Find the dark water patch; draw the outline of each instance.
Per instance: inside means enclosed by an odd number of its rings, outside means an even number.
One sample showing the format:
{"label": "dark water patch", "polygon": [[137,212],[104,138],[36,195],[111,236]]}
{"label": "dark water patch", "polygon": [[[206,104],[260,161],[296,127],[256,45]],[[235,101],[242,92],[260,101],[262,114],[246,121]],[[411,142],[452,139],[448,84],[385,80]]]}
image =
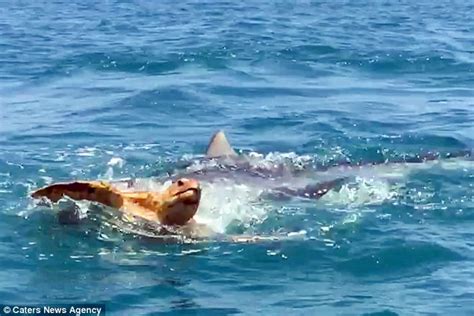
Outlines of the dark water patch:
{"label": "dark water patch", "polygon": [[[248,275],[258,276],[261,270],[271,275],[277,276],[278,271],[282,272],[284,271],[289,272],[299,266],[313,267],[318,270],[328,265],[327,257],[323,247],[318,242],[311,242],[305,243],[301,241],[275,241],[273,242],[263,243],[260,245],[250,245],[246,246],[243,253],[239,255],[235,255],[231,260],[232,264],[236,267],[247,270]],[[246,256],[251,256],[255,260],[244,265],[243,261]],[[313,258],[317,258],[317,260],[310,260]]]}
{"label": "dark water patch", "polygon": [[[221,110],[209,107],[210,99],[203,98],[200,92],[186,87],[162,87],[151,90],[144,91],[123,99],[113,106],[126,113],[133,113],[132,115],[138,118],[133,120],[139,124],[141,115],[145,115],[150,119],[155,120],[157,124],[170,126],[172,127],[180,122],[199,123],[205,124],[216,123],[227,119],[228,109]],[[197,122],[195,118],[199,116],[200,120]],[[175,137],[176,142],[181,139]]]}
{"label": "dark water patch", "polygon": [[401,157],[413,155],[422,155],[430,153],[439,154],[446,157],[450,154],[461,154],[465,151],[467,154],[466,144],[462,141],[453,136],[436,135],[421,133],[395,133],[391,134],[365,138],[365,142],[369,144],[376,144],[383,147],[384,151],[388,150]]}
{"label": "dark water patch", "polygon": [[[156,49],[145,47],[139,48],[129,47],[124,49],[120,48],[115,52],[100,52],[78,55],[57,63],[63,68],[69,65],[82,65],[81,68],[93,70],[101,72],[123,72],[133,74],[140,74],[152,76],[161,76],[169,74],[176,74],[182,72],[181,68],[192,65],[210,70],[226,69],[229,63],[227,59],[234,53],[220,46],[216,47],[207,47],[197,44],[192,48],[187,47],[186,50],[177,50],[176,52],[160,53],[153,55],[152,51]],[[175,40],[179,42],[184,39],[180,39]]]}
{"label": "dark water patch", "polygon": [[152,312],[144,315],[175,315],[177,312],[181,315],[231,315],[242,314],[241,310],[236,308],[221,308],[215,307],[217,308],[187,308],[183,309],[179,308],[176,308],[171,311],[167,312]]}
{"label": "dark water patch", "polygon": [[3,289],[5,290],[0,290],[0,294],[3,300],[10,302],[21,301],[21,298],[17,295],[12,294],[12,293],[11,289]]}
{"label": "dark water patch", "polygon": [[417,74],[421,72],[426,73],[431,73],[436,74],[441,72],[446,73],[455,73],[460,70],[465,71],[472,71],[473,69],[471,65],[463,63],[449,57],[428,55],[426,56],[411,56],[404,53],[390,55],[380,56],[376,55],[371,58],[365,60],[361,63],[362,69],[370,71],[377,74],[390,73]]}
{"label": "dark water patch", "polygon": [[305,295],[305,297],[301,298],[287,299],[283,299],[272,305],[283,307],[289,307],[295,310],[306,309],[323,306],[327,304],[330,300],[322,295],[321,296],[315,295]]}
{"label": "dark water patch", "polygon": [[120,71],[130,73],[143,73],[149,75],[160,75],[173,72],[182,65],[178,61],[164,60],[154,60],[148,56],[147,59],[143,59],[143,56],[128,56],[121,54],[116,56],[105,54],[96,54],[92,55],[80,56],[81,62],[73,62],[73,64],[83,64],[96,70],[105,71]]}
{"label": "dark water patch", "polygon": [[352,254],[353,258],[341,262],[336,265],[337,270],[343,272],[347,272],[357,277],[373,277],[382,276],[387,277],[390,275],[409,275],[424,274],[427,270],[430,271],[437,266],[444,262],[457,261],[464,257],[452,250],[448,249],[436,244],[414,243],[409,243],[404,245],[393,246],[376,250],[369,255],[356,256],[357,254]]}
{"label": "dark water patch", "polygon": [[[176,72],[178,68],[184,65],[184,61],[181,61],[177,58],[173,60],[157,57],[153,58],[144,54],[137,53],[132,55],[128,52],[118,53],[98,53],[91,53],[76,55],[58,60],[53,60],[48,64],[45,63],[43,68],[25,70],[25,74],[29,74],[31,82],[38,84],[58,78],[70,77],[75,74],[81,71],[87,70],[91,71],[124,72],[132,74],[141,74],[154,76],[168,74]],[[82,50],[84,48],[81,43]]]}
{"label": "dark water patch", "polygon": [[116,134],[107,134],[99,132],[72,132],[58,133],[53,132],[49,133],[39,133],[31,134],[15,135],[10,137],[9,140],[13,142],[19,141],[23,141],[32,144],[44,144],[50,142],[51,138],[58,139],[64,139],[62,140],[72,139],[77,140],[82,139],[86,141],[91,138],[97,137],[106,138],[113,138],[119,136]]}
{"label": "dark water patch", "polygon": [[278,59],[290,61],[294,61],[294,65],[297,65],[306,62],[327,66],[326,64],[335,64],[341,60],[347,54],[343,51],[330,45],[320,44],[305,44],[286,48],[277,52],[275,57],[279,57]]}
{"label": "dark water patch", "polygon": [[397,121],[399,122],[387,121],[373,120],[365,118],[364,119],[360,118],[361,119],[352,118],[346,117],[348,118],[340,118],[337,122],[342,127],[347,130],[357,130],[358,134],[363,135],[373,135],[375,130],[383,130],[389,133],[396,133],[402,130],[410,130],[414,124],[405,122]]}
{"label": "dark water patch", "polygon": [[134,55],[118,54],[97,53],[91,54],[79,56],[72,60],[70,64],[81,65],[100,71],[117,71],[131,73],[141,73],[149,75],[161,75],[175,71],[184,64],[178,60],[163,59],[158,57],[152,58],[148,55]]}
{"label": "dark water patch", "polygon": [[365,316],[398,316],[399,314],[393,311],[388,310],[384,310],[379,312],[365,313],[361,315]]}
{"label": "dark water patch", "polygon": [[347,134],[336,124],[330,120],[322,118],[315,118],[312,122],[308,122],[309,118],[305,119],[305,123],[301,126],[301,130],[310,133],[310,136],[302,140],[306,146],[310,147],[313,143],[325,144],[320,146],[329,149],[331,148],[331,142],[336,139],[340,140],[348,138]]}
{"label": "dark water patch", "polygon": [[282,290],[284,290],[284,286],[271,284],[250,284],[246,285],[242,285],[238,286],[235,290],[239,291],[248,292],[271,292],[278,293]]}
{"label": "dark water patch", "polygon": [[[146,109],[155,107],[159,104],[164,103],[172,104],[181,103],[186,106],[185,102],[190,102],[195,101],[198,97],[197,95],[185,88],[177,87],[164,87],[155,89],[141,92],[129,97],[120,100],[118,107],[138,108],[137,110],[141,108]],[[191,105],[187,105],[188,109],[192,107]]]}
{"label": "dark water patch", "polygon": [[304,96],[306,93],[300,89],[295,89],[284,87],[277,87],[279,88],[271,87],[247,87],[225,86],[215,86],[211,89],[210,93],[221,95],[237,96],[242,97],[258,97],[262,98],[266,97],[285,96]]}
{"label": "dark water patch", "polygon": [[[472,185],[466,185],[472,177],[473,172],[470,168],[465,169],[461,167],[449,171],[444,168],[435,168],[424,171],[422,170],[416,173],[406,184],[404,189],[399,196],[399,202],[403,205],[412,209],[411,215],[420,220],[433,221],[439,221],[439,224],[449,225],[467,223],[473,221],[474,211],[474,206],[469,202],[465,202],[474,200]],[[451,162],[454,164],[464,162]],[[467,163],[473,164],[469,160]],[[459,226],[460,232],[463,230]]]}
{"label": "dark water patch", "polygon": [[296,128],[304,124],[305,120],[294,117],[288,116],[282,116],[278,117],[261,117],[247,118],[241,127],[250,131],[257,130],[261,131],[267,129],[282,128],[280,127],[289,128]]}

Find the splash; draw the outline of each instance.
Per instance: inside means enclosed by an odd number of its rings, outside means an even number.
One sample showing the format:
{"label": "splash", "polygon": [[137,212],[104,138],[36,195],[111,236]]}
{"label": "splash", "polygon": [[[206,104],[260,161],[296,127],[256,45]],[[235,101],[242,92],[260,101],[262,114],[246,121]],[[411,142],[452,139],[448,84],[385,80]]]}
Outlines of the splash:
{"label": "splash", "polygon": [[358,207],[364,205],[378,205],[394,199],[398,196],[398,187],[389,183],[389,182],[381,179],[371,178],[356,177],[354,182],[345,184],[338,190],[331,190],[321,198],[321,202],[322,202],[328,205],[345,205],[351,207]]}
{"label": "splash", "polygon": [[208,225],[211,229],[219,233],[225,233],[226,229],[231,223],[236,222],[243,224],[244,227],[263,221],[267,214],[269,208],[259,203],[259,197],[263,190],[240,184],[235,184],[230,181],[223,180],[216,183],[204,183],[202,187],[202,195],[201,202],[198,213],[195,218],[197,222]]}
{"label": "splash", "polygon": [[105,178],[108,180],[112,180],[114,176],[114,167],[120,169],[124,167],[122,166],[126,163],[125,162],[122,158],[118,157],[112,157],[107,164],[107,169],[104,175],[104,179]]}
{"label": "splash", "polygon": [[224,157],[216,159],[204,160],[203,161],[202,156],[188,155],[183,155],[182,160],[190,163],[186,170],[190,172],[194,172],[207,169],[219,168],[223,166],[235,166],[243,163],[250,169],[259,169],[272,170],[283,166],[292,170],[301,170],[309,166],[314,163],[315,158],[309,155],[298,155],[293,152],[285,153],[273,152],[266,154],[266,155],[251,151],[244,154],[238,158],[233,157],[229,158]]}

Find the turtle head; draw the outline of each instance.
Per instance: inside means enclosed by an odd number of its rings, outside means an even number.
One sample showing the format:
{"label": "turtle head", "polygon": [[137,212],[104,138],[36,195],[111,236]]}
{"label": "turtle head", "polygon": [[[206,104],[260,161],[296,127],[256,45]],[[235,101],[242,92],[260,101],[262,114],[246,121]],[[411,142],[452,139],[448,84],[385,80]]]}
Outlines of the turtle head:
{"label": "turtle head", "polygon": [[163,199],[162,210],[158,215],[161,223],[167,225],[185,225],[196,213],[199,205],[201,194],[201,189],[198,181],[194,179],[180,178],[173,182],[163,193],[162,197]]}

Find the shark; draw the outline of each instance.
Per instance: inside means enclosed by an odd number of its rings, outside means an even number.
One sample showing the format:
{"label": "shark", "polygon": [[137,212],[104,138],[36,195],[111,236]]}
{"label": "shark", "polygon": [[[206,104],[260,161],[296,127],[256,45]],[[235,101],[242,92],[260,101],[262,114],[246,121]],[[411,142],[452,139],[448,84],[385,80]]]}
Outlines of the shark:
{"label": "shark", "polygon": [[168,177],[175,179],[182,177],[191,177],[203,183],[246,185],[262,191],[262,196],[272,199],[282,199],[301,198],[317,200],[321,198],[329,192],[357,177],[372,178],[396,179],[411,171],[429,168],[438,163],[458,159],[464,160],[472,158],[472,150],[459,150],[453,153],[444,154],[429,152],[411,157],[387,161],[364,161],[360,162],[340,161],[327,165],[312,165],[296,166],[284,163],[260,164],[259,159],[242,154],[238,154],[229,141],[224,131],[219,129],[210,139],[204,157],[195,161],[186,167],[158,179],[163,181]]}

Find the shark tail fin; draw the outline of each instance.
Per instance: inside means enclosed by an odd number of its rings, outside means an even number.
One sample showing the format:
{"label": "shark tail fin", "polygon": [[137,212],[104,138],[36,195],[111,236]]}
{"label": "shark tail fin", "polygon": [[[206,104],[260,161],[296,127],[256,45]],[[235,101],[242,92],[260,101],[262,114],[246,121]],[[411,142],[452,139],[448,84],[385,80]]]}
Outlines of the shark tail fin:
{"label": "shark tail fin", "polygon": [[238,156],[228,141],[224,132],[220,130],[213,135],[208,145],[206,153],[206,157],[211,158],[215,158],[225,156]]}

